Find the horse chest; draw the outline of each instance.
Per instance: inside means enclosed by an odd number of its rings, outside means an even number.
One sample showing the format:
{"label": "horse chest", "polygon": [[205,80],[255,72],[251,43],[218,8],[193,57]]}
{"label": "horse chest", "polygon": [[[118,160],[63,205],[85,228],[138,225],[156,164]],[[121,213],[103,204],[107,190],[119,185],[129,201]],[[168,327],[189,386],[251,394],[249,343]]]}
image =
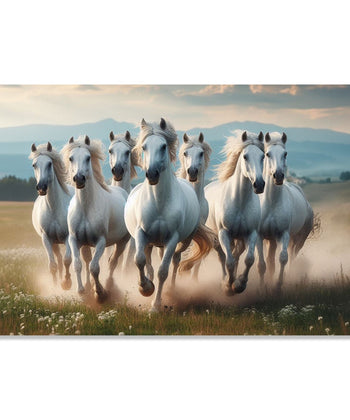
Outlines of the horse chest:
{"label": "horse chest", "polygon": [[147,232],[147,235],[150,241],[151,242],[157,245],[166,243],[170,236],[171,230],[168,221],[165,220],[161,218],[157,218],[157,219],[144,225],[143,228],[144,231]]}
{"label": "horse chest", "polygon": [[284,231],[288,230],[288,218],[282,215],[277,212],[271,212],[265,216],[262,220],[261,226],[260,230],[263,235],[267,239],[280,236]]}

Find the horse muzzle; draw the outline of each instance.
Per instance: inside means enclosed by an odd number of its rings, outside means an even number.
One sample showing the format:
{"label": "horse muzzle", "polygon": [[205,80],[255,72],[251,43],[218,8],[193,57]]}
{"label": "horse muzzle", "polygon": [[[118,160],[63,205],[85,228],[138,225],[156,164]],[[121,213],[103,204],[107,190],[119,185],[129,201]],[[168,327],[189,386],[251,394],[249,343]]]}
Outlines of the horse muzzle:
{"label": "horse muzzle", "polygon": [[263,179],[257,179],[253,184],[254,192],[257,194],[262,194],[264,192],[265,182]]}
{"label": "horse muzzle", "polygon": [[148,180],[150,185],[156,185],[159,181],[159,177],[160,173],[159,170],[155,169],[149,169],[146,173],[146,177]]}
{"label": "horse muzzle", "polygon": [[39,184],[41,183],[37,184],[36,188],[38,193],[38,195],[43,196],[45,196],[47,193],[47,188],[48,188],[47,184]]}
{"label": "horse muzzle", "polygon": [[75,184],[77,189],[81,189],[85,187],[86,177],[83,175],[75,175],[73,178],[73,180]]}
{"label": "horse muzzle", "polygon": [[198,169],[190,167],[187,171],[187,172],[189,176],[189,181],[192,182],[197,182],[198,176]]}
{"label": "horse muzzle", "polygon": [[113,167],[112,170],[113,177],[115,181],[122,181],[124,174],[124,170],[122,166],[118,165]]}
{"label": "horse muzzle", "polygon": [[276,171],[273,175],[275,185],[282,185],[284,181],[284,173],[280,171]]}

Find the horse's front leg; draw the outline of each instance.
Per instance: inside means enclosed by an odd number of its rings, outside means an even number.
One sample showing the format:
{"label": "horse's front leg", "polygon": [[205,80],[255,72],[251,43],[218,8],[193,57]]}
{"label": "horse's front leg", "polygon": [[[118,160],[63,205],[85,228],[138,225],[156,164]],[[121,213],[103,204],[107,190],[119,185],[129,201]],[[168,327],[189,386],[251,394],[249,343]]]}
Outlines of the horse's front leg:
{"label": "horse's front leg", "polygon": [[282,288],[283,280],[284,269],[288,261],[288,248],[290,237],[289,232],[285,231],[282,235],[279,241],[281,243],[282,247],[279,258],[280,264],[280,269],[278,281],[276,287],[277,294],[278,293],[280,293]]}
{"label": "horse's front leg", "polygon": [[266,264],[264,258],[263,243],[263,239],[261,235],[262,234],[258,234],[256,246],[257,246],[258,255],[259,259],[258,264],[258,268],[260,279],[260,287],[262,288],[264,285],[264,277],[266,270]]}
{"label": "horse's front leg", "polygon": [[234,294],[232,287],[234,280],[235,260],[232,254],[231,247],[231,239],[228,232],[223,228],[219,230],[218,238],[223,252],[225,256],[225,263],[228,274],[228,280],[226,284],[224,284],[224,288],[226,295],[231,296]]}
{"label": "horse's front leg", "polygon": [[214,248],[218,255],[222,270],[222,281],[224,281],[227,273],[225,265],[226,261],[225,253],[224,253],[220,244],[218,240],[216,244],[214,244]]}
{"label": "horse's front leg", "polygon": [[73,256],[74,272],[75,270],[78,286],[78,293],[80,294],[84,293],[85,290],[82,283],[81,278],[82,265],[80,257],[80,247],[78,243],[76,238],[71,235],[70,234],[68,240]]}
{"label": "horse's front leg", "polygon": [[[245,247],[248,247],[247,254],[245,258],[245,269],[241,276],[237,279],[235,281],[233,285],[233,291],[236,293],[242,293],[246,288],[248,277],[249,272],[254,262],[254,255],[257,238],[258,235],[256,231],[253,231],[245,241]],[[241,248],[245,249],[244,248],[243,244],[240,244]]]}
{"label": "horse's front leg", "polygon": [[107,299],[108,295],[107,293],[101,284],[99,280],[99,276],[100,270],[99,261],[105,249],[106,245],[106,240],[104,236],[97,241],[95,248],[95,252],[93,257],[90,263],[89,269],[91,274],[94,279],[95,285],[95,290],[97,297],[97,302],[103,303]]}
{"label": "horse's front leg", "polygon": [[85,284],[85,288],[89,293],[91,290],[90,273],[89,266],[92,259],[92,255],[90,246],[86,245],[81,248],[82,257],[85,263],[85,279],[86,279]]}
{"label": "horse's front leg", "polygon": [[63,266],[63,261],[59,246],[59,244],[55,243],[53,245],[52,243],[52,248],[57,260],[58,274],[58,275],[60,279],[62,278]]}
{"label": "horse's front leg", "polygon": [[152,245],[148,245],[145,247],[146,265],[146,269],[148,278],[149,278],[152,282],[154,278],[154,270],[152,264],[152,251],[153,247]]}
{"label": "horse's front leg", "polygon": [[64,281],[61,282],[61,286],[64,290],[68,290],[70,289],[72,284],[69,268],[72,261],[71,253],[71,249],[69,245],[68,238],[67,238],[65,242],[65,249],[66,247],[63,263],[64,261],[65,271],[65,277]]}
{"label": "horse's front leg", "polygon": [[175,284],[176,278],[177,273],[181,258],[181,253],[187,249],[190,244],[192,239],[191,238],[187,238],[187,239],[178,245],[172,258],[173,265],[172,284],[171,284],[173,289],[175,288]]}
{"label": "horse's front leg", "polygon": [[57,279],[57,264],[55,261],[52,242],[45,232],[42,236],[42,242],[46,251],[49,261],[49,269],[53,277],[53,280],[56,285]]}
{"label": "horse's front leg", "polygon": [[179,238],[179,235],[176,231],[167,243],[164,248],[164,255],[159,268],[158,273],[158,282],[159,280],[158,288],[155,300],[152,303],[152,311],[158,311],[161,306],[161,298],[162,290],[164,283],[168,276],[169,268],[173,255],[174,255]]}
{"label": "horse's front leg", "polygon": [[138,268],[139,272],[139,290],[142,295],[146,297],[151,296],[153,293],[155,288],[153,282],[145,276],[144,269],[146,264],[146,260],[145,249],[148,244],[148,240],[143,230],[139,228],[136,233],[135,238],[135,245],[136,249],[135,256],[135,263]]}
{"label": "horse's front leg", "polygon": [[109,290],[113,287],[113,274],[118,263],[119,258],[122,254],[123,253],[130,238],[130,234],[128,234],[118,242],[115,246],[115,250],[111,257],[110,256],[109,265],[109,276],[106,283],[107,287],[108,291]]}

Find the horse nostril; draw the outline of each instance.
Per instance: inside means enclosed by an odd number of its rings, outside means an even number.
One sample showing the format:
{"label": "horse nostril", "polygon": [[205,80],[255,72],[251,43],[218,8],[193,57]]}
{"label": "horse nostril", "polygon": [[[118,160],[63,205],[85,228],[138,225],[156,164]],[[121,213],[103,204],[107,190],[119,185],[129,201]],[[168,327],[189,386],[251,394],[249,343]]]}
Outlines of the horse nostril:
{"label": "horse nostril", "polygon": [[76,182],[76,175],[73,177],[73,181]]}
{"label": "horse nostril", "polygon": [[253,184],[253,187],[256,188],[257,188],[257,185],[256,180]]}
{"label": "horse nostril", "polygon": [[149,179],[149,175],[147,170],[145,175],[147,179],[148,177]]}
{"label": "horse nostril", "polygon": [[37,184],[36,186],[36,190],[39,190],[39,186]]}

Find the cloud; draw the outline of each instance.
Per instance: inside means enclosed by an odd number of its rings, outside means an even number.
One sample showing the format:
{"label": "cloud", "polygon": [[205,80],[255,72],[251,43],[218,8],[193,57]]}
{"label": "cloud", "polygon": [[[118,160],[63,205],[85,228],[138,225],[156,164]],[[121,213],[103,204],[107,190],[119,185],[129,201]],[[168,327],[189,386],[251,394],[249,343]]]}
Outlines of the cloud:
{"label": "cloud", "polygon": [[288,94],[294,96],[298,93],[299,89],[298,90],[298,86],[294,85],[289,86],[271,85],[250,85],[249,87],[251,92],[254,94],[258,94],[262,93],[269,94]]}
{"label": "cloud", "polygon": [[191,96],[204,96],[221,95],[229,93],[232,93],[234,90],[234,85],[208,85],[198,90],[193,90],[189,91],[185,89],[182,89],[174,91],[175,96],[180,96],[178,97],[190,95]]}
{"label": "cloud", "polygon": [[96,85],[80,85],[76,87],[77,90],[84,91],[89,91],[93,90],[97,91],[101,90],[99,89],[101,88]]}

